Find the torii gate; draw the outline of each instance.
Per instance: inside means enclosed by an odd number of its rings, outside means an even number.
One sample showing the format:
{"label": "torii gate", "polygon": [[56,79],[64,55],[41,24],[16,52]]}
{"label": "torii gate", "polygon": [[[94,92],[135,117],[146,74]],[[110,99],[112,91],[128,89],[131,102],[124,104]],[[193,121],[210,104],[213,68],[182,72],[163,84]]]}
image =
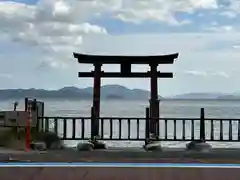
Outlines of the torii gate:
{"label": "torii gate", "polygon": [[[159,114],[159,109],[158,88],[158,78],[172,78],[174,73],[166,72],[161,72],[157,71],[158,64],[173,64],[175,59],[177,59],[179,54],[178,53],[166,55],[144,56],[126,56],[104,55],[95,55],[74,53],[73,52],[74,58],[77,58],[79,63],[94,64],[94,71],[90,72],[79,72],[77,77],[90,77],[94,78],[93,97],[93,107],[95,115],[95,120],[94,124],[95,124],[94,136],[99,136],[99,119],[98,121],[100,110],[100,100],[101,82],[101,78],[145,78],[150,78],[151,89],[150,110],[150,133],[156,136],[159,136],[159,128],[158,124]],[[103,64],[121,64],[121,72],[105,72],[100,69]],[[146,72],[131,72],[131,64],[148,64],[150,67],[150,71]]]}

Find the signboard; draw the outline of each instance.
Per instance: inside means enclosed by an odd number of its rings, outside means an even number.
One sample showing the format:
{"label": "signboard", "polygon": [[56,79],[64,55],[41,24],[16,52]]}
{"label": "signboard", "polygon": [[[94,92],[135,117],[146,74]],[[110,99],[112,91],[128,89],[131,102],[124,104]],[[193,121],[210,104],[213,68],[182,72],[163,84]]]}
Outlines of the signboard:
{"label": "signboard", "polygon": [[[28,117],[28,112],[22,111],[3,111],[5,112],[0,112],[0,117],[3,117],[4,115],[4,118],[0,118],[0,122],[2,125],[9,126],[26,126],[26,121]],[[33,112],[32,115],[32,119],[31,126],[36,126],[37,119],[36,117],[36,113]]]}

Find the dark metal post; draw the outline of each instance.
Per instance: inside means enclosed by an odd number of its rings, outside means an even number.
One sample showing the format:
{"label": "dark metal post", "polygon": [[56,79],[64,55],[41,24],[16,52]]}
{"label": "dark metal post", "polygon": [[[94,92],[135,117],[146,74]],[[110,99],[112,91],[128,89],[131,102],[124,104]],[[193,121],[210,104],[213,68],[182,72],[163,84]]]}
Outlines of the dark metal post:
{"label": "dark metal post", "polygon": [[156,105],[157,111],[156,109],[157,114],[156,118],[157,116],[156,123],[156,133],[158,138],[159,136],[160,132],[159,134],[160,123],[160,119],[159,121],[160,116],[160,112],[159,111],[160,107],[159,102],[160,104],[160,100],[157,99],[156,101]]}
{"label": "dark metal post", "polygon": [[39,117],[41,116],[38,115],[39,111],[39,107],[38,106],[39,103],[35,98],[34,101],[33,101],[36,107],[36,119],[37,117],[36,121],[37,119],[36,127],[36,131],[39,132],[40,130],[40,126],[41,122],[40,124],[40,118]]}
{"label": "dark metal post", "polygon": [[43,124],[44,118],[44,110],[45,106],[44,108],[44,102],[41,102],[42,107],[42,111],[40,121],[40,132],[42,132],[44,128],[44,122]]}
{"label": "dark metal post", "polygon": [[27,113],[28,109],[28,98],[25,98],[25,110]]}
{"label": "dark metal post", "polygon": [[158,136],[157,126],[159,119],[159,107],[158,92],[158,88],[157,78],[158,80],[157,72],[157,68],[158,64],[154,63],[152,64],[150,64],[150,71],[151,91],[150,108],[150,133],[154,135],[154,136]]}
{"label": "dark metal post", "polygon": [[205,142],[205,115],[204,108],[201,108],[200,115],[200,140],[203,142]]}
{"label": "dark metal post", "polygon": [[91,139],[94,140],[94,136],[96,136],[96,115],[94,107],[91,107]]}
{"label": "dark metal post", "polygon": [[31,110],[32,111],[37,111],[37,100],[35,99],[30,103],[32,103]]}
{"label": "dark metal post", "polygon": [[95,67],[94,72],[94,79],[93,96],[93,102],[94,114],[94,118],[95,116],[94,121],[95,121],[94,124],[96,126],[94,132],[95,133],[97,133],[93,135],[96,136],[100,135],[99,134],[99,125],[100,109],[100,100],[101,84],[101,68],[102,64],[98,63],[95,63],[94,66]]}
{"label": "dark metal post", "polygon": [[44,110],[45,106],[44,107],[44,102],[40,102],[42,103],[42,113],[41,117],[44,117],[44,112],[45,114]]}
{"label": "dark metal post", "polygon": [[[37,100],[35,99],[31,100],[31,113],[33,113],[37,116],[34,116],[37,118],[35,119],[33,115],[32,120],[34,123],[33,122],[33,126],[35,126],[35,122],[34,122],[36,120],[36,125],[35,129],[36,127],[36,132],[38,132],[39,125],[38,120],[38,112],[37,107],[38,109],[37,105],[37,101]],[[31,123],[32,125],[32,122]]]}
{"label": "dark metal post", "polygon": [[146,146],[148,142],[146,141],[149,140],[149,125],[150,121],[149,117],[149,113],[150,111],[148,106],[145,111],[146,115],[145,116],[146,119],[145,124],[146,122],[145,129],[145,144]]}
{"label": "dark metal post", "polygon": [[[205,151],[203,152],[208,152],[211,148],[211,146],[205,142],[205,119],[204,108],[201,108],[200,115],[200,140],[195,140],[194,137],[194,133],[192,136],[192,141],[188,144],[187,145],[187,150],[192,150],[201,152]],[[194,122],[193,124],[192,122],[192,130],[193,128]],[[192,132],[194,132],[193,130]],[[193,123],[193,120],[192,121]]]}

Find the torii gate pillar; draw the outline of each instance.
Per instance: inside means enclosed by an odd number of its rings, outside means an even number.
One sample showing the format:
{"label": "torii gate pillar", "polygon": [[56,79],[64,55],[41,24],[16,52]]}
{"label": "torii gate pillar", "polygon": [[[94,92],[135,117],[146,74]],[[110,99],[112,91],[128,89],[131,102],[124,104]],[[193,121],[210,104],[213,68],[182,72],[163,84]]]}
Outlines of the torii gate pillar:
{"label": "torii gate pillar", "polygon": [[150,133],[157,137],[159,136],[159,107],[158,90],[158,74],[157,69],[158,65],[157,63],[154,63],[150,64],[150,85],[151,89],[150,102]]}
{"label": "torii gate pillar", "polygon": [[94,128],[95,133],[95,136],[98,136],[99,134],[99,125],[100,109],[100,102],[101,86],[101,68],[102,64],[100,63],[94,63],[94,77],[93,94],[93,108],[92,110],[94,111],[95,125],[96,128]]}

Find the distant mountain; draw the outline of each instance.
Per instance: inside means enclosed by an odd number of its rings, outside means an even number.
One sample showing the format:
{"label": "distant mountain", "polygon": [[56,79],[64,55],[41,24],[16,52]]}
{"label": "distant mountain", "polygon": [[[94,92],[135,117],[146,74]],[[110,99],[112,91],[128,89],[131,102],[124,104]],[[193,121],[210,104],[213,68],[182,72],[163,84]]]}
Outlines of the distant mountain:
{"label": "distant mountain", "polygon": [[175,99],[190,99],[194,100],[199,99],[222,99],[220,98],[226,96],[226,94],[215,92],[217,93],[190,93],[182,94],[171,97],[168,98]]}
{"label": "distant mountain", "polygon": [[112,98],[117,95],[119,100],[119,97],[121,97],[121,99],[133,99],[137,100],[139,99],[148,100],[150,97],[150,92],[146,90],[136,89],[129,89],[123,86],[117,85],[106,85],[101,88],[101,97],[110,99],[109,98],[109,97]]}
{"label": "distant mountain", "polygon": [[[54,90],[34,89],[35,88],[27,89],[8,89],[0,90],[0,100],[9,99],[21,99],[26,97],[48,99],[56,99],[87,100],[92,99],[93,91],[93,87],[83,88],[82,89],[72,86],[68,86],[70,87],[65,87],[58,90]],[[129,89],[123,86],[119,85],[106,85],[101,87],[101,99],[122,100],[150,100],[150,92],[146,90],[138,89]],[[164,100],[208,100],[240,100],[240,94],[227,94],[221,93],[215,92],[217,93],[187,93],[169,97],[165,97]],[[164,98],[159,96],[159,100]]]}
{"label": "distant mountain", "polygon": [[[0,90],[0,99],[20,99],[26,97],[40,98],[69,99],[92,99],[93,89],[92,87],[85,88],[81,89],[73,86],[71,87],[65,87],[58,90],[54,90],[34,89],[8,89]],[[113,99],[134,100],[148,100],[150,95],[150,92],[145,90],[137,89],[129,89],[123,86],[117,85],[106,85],[101,87],[101,98],[104,99]]]}
{"label": "distant mountain", "polygon": [[35,89],[10,89],[0,90],[0,99],[21,99],[26,97],[39,98],[61,98],[74,99],[76,98],[83,99],[87,98],[91,96],[91,94],[86,92],[81,92],[81,90],[77,91],[77,89],[76,88],[72,88],[68,87],[70,88],[64,88],[57,90],[53,90]]}
{"label": "distant mountain", "polygon": [[224,95],[217,97],[217,99],[226,100],[240,100],[240,95]]}

